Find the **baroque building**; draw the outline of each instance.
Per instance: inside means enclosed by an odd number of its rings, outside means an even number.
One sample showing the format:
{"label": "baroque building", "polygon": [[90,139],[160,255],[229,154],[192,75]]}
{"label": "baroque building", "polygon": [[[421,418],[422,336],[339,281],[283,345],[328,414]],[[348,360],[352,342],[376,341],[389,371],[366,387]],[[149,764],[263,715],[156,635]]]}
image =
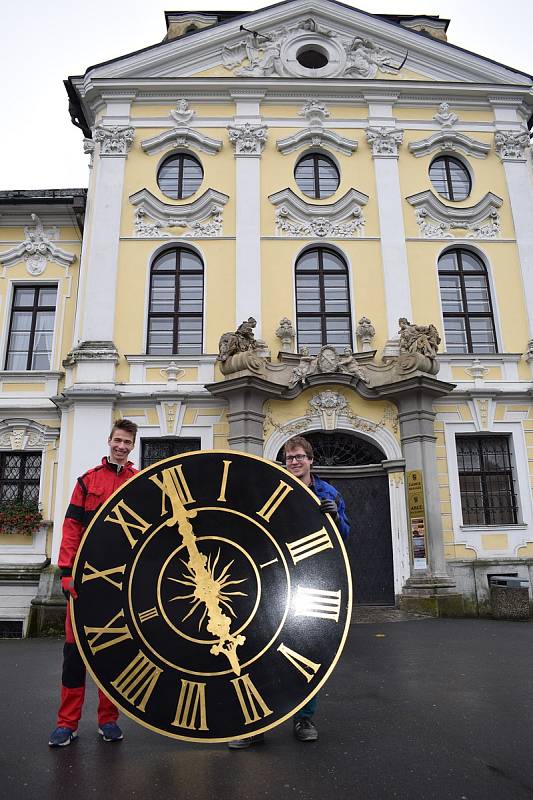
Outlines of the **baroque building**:
{"label": "baroque building", "polygon": [[317,470],[344,493],[353,527],[349,547],[357,603],[399,605],[440,614],[490,614],[489,577],[504,572],[531,583],[533,575],[533,395],[533,183],[528,127],[533,113],[532,77],[447,42],[447,21],[431,16],[372,15],[330,0],[290,0],[252,13],[166,13],[167,33],[162,42],[92,67],[65,82],[72,117],[89,162],[88,189],[0,192],[0,501],[23,498],[40,502],[45,522],[31,537],[0,532],[0,624],[4,635],[34,633],[54,625],[62,612],[55,568],[63,518],[76,477],[100,460],[113,419],[128,416],[140,426],[133,460],[142,467],[175,453],[198,448],[236,448],[275,460],[289,437],[305,433],[315,446]]}

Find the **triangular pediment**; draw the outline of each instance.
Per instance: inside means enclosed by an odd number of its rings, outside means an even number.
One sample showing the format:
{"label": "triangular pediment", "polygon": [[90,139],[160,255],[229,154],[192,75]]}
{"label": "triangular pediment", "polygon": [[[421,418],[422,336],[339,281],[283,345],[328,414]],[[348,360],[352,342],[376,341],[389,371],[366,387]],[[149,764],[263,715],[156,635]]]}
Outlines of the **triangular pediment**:
{"label": "triangular pediment", "polygon": [[[85,75],[85,83],[94,79],[135,80],[205,77],[221,77],[245,79],[267,78],[384,80],[388,79],[531,85],[531,78],[525,74],[445,42],[406,28],[396,22],[349,7],[334,0],[292,0],[228,19],[211,26],[90,68]],[[241,25],[258,35],[242,30]]]}

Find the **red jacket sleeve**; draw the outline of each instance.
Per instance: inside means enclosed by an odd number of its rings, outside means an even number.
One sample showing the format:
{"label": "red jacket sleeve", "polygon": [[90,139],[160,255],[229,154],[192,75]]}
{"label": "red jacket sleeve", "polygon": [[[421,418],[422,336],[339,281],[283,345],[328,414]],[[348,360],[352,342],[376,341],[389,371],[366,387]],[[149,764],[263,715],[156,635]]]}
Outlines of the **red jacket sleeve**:
{"label": "red jacket sleeve", "polygon": [[85,502],[87,490],[82,478],[78,478],[65,517],[62,530],[62,538],[58,560],[58,565],[61,569],[62,575],[70,575],[72,570],[76,554],[80,544],[82,536],[86,526],[85,521]]}

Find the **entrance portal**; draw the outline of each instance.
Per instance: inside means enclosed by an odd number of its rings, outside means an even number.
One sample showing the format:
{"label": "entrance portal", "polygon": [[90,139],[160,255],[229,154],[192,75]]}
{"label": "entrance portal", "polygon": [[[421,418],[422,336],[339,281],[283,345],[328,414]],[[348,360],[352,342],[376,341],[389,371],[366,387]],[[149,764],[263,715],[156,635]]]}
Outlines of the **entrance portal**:
{"label": "entrance portal", "polygon": [[[320,432],[304,433],[305,438],[312,444],[315,456],[313,468],[318,475],[329,482],[339,490],[345,499],[347,513],[352,532],[346,545],[350,561],[354,591],[354,602],[361,605],[395,605],[391,523],[388,478],[381,463],[387,457],[377,446],[359,436],[341,432]],[[282,462],[282,450],[277,458]]]}

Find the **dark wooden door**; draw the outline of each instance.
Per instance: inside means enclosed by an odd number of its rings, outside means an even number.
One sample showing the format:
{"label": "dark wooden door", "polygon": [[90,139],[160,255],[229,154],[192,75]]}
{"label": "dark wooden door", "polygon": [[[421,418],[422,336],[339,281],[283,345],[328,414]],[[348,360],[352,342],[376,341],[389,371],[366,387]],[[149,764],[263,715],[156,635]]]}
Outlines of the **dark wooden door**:
{"label": "dark wooden door", "polygon": [[356,476],[330,476],[321,471],[322,477],[336,487],[345,499],[351,531],[347,546],[351,567],[354,590],[354,602],[363,605],[395,605],[390,505],[388,479],[386,473]]}

